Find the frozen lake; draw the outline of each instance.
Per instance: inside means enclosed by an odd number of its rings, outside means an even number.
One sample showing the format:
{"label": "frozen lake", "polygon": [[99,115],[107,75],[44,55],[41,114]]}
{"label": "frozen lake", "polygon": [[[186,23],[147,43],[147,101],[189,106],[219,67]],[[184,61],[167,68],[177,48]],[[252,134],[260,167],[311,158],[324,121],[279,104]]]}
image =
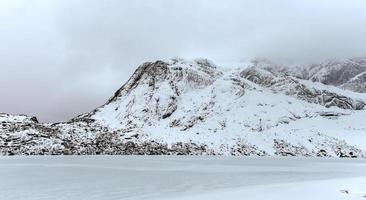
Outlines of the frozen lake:
{"label": "frozen lake", "polygon": [[0,200],[26,199],[37,200],[63,199],[87,200],[150,199],[278,199],[357,199],[366,200],[366,160],[341,159],[277,158],[219,157],[181,157],[147,156],[56,156],[54,157],[0,157]]}

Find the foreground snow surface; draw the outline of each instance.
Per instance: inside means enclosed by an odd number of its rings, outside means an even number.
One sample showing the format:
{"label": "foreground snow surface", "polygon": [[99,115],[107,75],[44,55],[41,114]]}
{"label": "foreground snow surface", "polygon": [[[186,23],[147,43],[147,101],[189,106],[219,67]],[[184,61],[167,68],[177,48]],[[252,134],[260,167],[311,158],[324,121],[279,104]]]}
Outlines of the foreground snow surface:
{"label": "foreground snow surface", "polygon": [[342,199],[357,199],[366,200],[366,160],[344,159],[275,158],[221,157],[178,157],[156,156],[80,156],[76,157],[58,156],[54,157],[0,157],[0,200],[25,199],[37,200],[44,199],[110,200],[115,199],[198,199],[202,200],[209,199],[282,199],[313,199],[329,199],[333,200]]}

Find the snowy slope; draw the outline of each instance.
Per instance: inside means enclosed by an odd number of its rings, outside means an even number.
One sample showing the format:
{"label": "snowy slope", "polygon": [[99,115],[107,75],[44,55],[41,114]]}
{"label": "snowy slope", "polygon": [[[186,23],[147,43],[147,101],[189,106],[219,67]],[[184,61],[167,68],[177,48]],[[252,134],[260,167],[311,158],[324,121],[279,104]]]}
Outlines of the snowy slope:
{"label": "snowy slope", "polygon": [[362,93],[366,93],[366,71],[357,75],[345,83],[341,85],[341,89],[342,88],[353,91]]}
{"label": "snowy slope", "polygon": [[[33,155],[41,152],[45,154],[208,154],[241,155],[270,155],[364,157],[366,149],[366,124],[361,122],[366,121],[366,94],[357,93],[318,83],[297,78],[285,71],[276,71],[263,67],[259,67],[254,63],[247,63],[238,68],[222,68],[205,59],[190,60],[175,59],[165,61],[147,62],[138,67],[127,83],[122,86],[106,104],[89,113],[81,115],[67,123],[43,124],[48,132],[40,143],[37,134],[29,139],[29,134],[24,133],[30,125],[6,125],[14,128],[0,129],[4,135],[13,132],[23,132],[26,136],[17,139],[27,138],[31,141],[35,141]],[[11,147],[7,143],[1,153],[26,154],[28,149]],[[43,144],[58,146],[51,150]]]}

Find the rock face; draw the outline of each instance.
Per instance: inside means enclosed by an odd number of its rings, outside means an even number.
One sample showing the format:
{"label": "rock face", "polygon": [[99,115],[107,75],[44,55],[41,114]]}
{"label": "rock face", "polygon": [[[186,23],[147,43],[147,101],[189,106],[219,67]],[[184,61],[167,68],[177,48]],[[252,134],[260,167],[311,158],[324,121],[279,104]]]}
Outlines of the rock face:
{"label": "rock face", "polygon": [[[49,124],[39,123],[36,119],[23,116],[0,115],[0,155],[65,154],[135,154],[166,155],[234,155],[283,156],[361,157],[366,157],[366,124],[361,122],[366,119],[365,103],[366,95],[347,91],[331,86],[302,79],[287,70],[270,67],[258,67],[258,62],[235,69],[222,68],[205,59],[189,61],[180,58],[166,61],[147,62],[138,67],[131,77],[105,104],[89,113],[78,116],[66,123]],[[353,77],[354,85],[359,85]],[[339,86],[344,85],[343,81]]]}

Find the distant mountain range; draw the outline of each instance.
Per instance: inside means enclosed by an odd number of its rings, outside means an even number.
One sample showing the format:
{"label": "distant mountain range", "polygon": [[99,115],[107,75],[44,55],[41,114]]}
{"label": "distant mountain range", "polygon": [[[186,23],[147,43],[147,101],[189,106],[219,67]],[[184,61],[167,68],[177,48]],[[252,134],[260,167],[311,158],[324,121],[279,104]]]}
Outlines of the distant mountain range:
{"label": "distant mountain range", "polygon": [[366,157],[366,58],[353,58],[306,66],[287,66],[275,64],[265,60],[257,60],[228,68],[220,67],[205,59],[188,60],[178,59],[163,61],[147,62],[140,65],[128,81],[103,105],[88,113],[80,115],[69,121],[55,124],[39,123],[35,117],[19,115],[0,114],[0,155],[9,155],[130,154],[165,155],[229,155],[347,157]]}

